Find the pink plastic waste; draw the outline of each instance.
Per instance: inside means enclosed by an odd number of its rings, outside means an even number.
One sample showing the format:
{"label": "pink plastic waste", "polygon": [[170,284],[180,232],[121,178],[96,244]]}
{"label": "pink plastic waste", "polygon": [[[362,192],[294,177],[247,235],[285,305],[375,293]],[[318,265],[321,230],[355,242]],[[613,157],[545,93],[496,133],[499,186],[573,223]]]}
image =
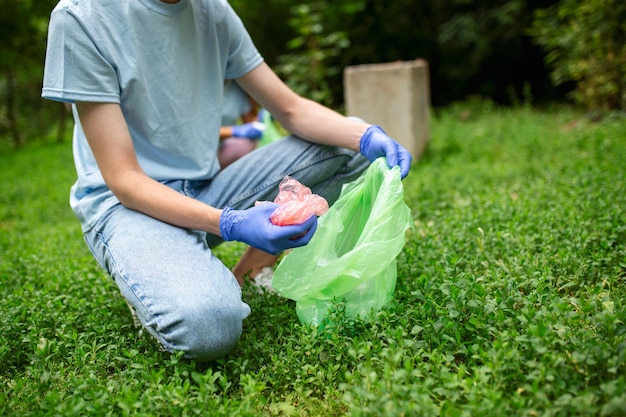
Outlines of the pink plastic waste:
{"label": "pink plastic waste", "polygon": [[279,226],[301,224],[313,215],[321,216],[327,212],[329,208],[328,202],[322,197],[316,194],[312,194],[311,190],[292,177],[286,176],[279,185],[279,192],[274,202],[281,206],[274,211],[270,218],[272,223]]}

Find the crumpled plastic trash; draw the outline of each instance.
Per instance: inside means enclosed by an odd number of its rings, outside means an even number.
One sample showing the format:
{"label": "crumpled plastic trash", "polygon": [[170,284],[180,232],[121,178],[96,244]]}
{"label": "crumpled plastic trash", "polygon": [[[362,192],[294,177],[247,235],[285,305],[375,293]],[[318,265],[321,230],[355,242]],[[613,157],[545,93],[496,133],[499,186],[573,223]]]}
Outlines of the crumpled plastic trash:
{"label": "crumpled plastic trash", "polygon": [[289,176],[285,176],[279,185],[279,192],[274,202],[280,205],[270,216],[270,220],[273,224],[281,226],[299,224],[304,222],[313,215],[321,216],[327,212],[329,208],[328,202],[322,197],[316,194],[313,194],[311,190],[294,178]]}

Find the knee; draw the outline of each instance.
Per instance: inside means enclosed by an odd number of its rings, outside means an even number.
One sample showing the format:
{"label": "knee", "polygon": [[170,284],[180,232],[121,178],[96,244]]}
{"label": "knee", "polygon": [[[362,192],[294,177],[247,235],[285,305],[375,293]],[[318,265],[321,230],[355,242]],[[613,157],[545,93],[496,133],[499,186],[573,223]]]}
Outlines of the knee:
{"label": "knee", "polygon": [[199,361],[210,361],[224,356],[235,348],[242,333],[242,320],[251,312],[248,305],[240,301],[231,306],[217,305],[207,305],[201,306],[188,304],[182,307],[179,313],[177,323],[165,337],[170,348],[184,351],[187,358]]}

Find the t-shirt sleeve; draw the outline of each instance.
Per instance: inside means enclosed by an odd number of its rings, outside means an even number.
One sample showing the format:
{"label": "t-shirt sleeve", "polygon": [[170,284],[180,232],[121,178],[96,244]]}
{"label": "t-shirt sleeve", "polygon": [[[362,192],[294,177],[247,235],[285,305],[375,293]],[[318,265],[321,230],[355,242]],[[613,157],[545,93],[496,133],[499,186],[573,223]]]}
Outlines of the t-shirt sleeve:
{"label": "t-shirt sleeve", "polygon": [[225,15],[225,25],[229,33],[228,37],[230,41],[229,46],[225,78],[230,79],[239,78],[252,70],[262,63],[263,59],[253,42],[242,21],[229,4],[226,4],[227,9]]}
{"label": "t-shirt sleeve", "polygon": [[94,34],[90,33],[80,24],[79,20],[66,9],[58,9],[52,13],[49,26],[47,47],[45,61],[42,97],[63,102],[87,101],[120,103],[120,87],[115,69],[105,58],[94,42]]}

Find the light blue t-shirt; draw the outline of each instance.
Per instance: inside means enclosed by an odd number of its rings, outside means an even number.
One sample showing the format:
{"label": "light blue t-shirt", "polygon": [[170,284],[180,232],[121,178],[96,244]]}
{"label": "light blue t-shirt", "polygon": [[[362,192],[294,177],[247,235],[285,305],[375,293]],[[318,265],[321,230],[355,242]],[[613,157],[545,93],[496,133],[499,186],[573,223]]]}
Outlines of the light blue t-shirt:
{"label": "light blue t-shirt", "polygon": [[[159,181],[211,178],[219,169],[217,151],[222,113],[224,79],[241,77],[258,66],[263,60],[239,18],[225,0],[184,0],[171,4],[155,0],[61,0],[53,11],[50,20],[42,97],[72,103],[79,101],[119,103],[129,128],[140,165],[147,175]],[[85,137],[74,109],[75,123],[73,146],[74,156],[78,179],[71,189],[70,204],[87,231],[104,212],[118,201],[106,186]]]}

